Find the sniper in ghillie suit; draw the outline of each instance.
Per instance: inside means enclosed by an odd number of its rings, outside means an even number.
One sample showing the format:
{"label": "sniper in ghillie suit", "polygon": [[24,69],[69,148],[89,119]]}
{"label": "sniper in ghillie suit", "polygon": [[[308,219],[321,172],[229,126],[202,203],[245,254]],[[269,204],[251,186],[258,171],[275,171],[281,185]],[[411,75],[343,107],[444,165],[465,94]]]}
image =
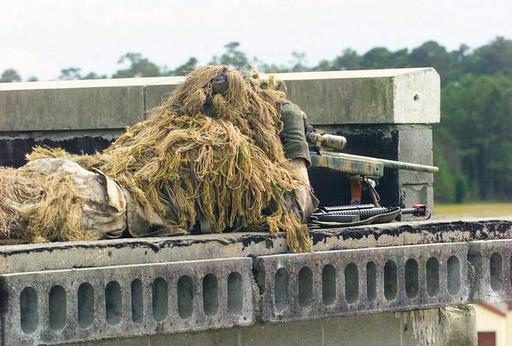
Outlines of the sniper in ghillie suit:
{"label": "sniper in ghillie suit", "polygon": [[0,174],[0,242],[29,242],[83,240],[121,237],[162,236],[244,230],[253,231],[286,232],[289,249],[294,252],[311,250],[306,221],[317,203],[310,189],[306,168],[309,163],[309,156],[300,109],[286,99],[283,85],[271,78],[265,80],[220,66],[208,66],[191,72],[183,83],[159,106],[154,109],[150,118],[132,126],[103,152],[92,155],[72,155],[60,149],[35,148],[27,158],[29,163],[18,169],[2,168]]}

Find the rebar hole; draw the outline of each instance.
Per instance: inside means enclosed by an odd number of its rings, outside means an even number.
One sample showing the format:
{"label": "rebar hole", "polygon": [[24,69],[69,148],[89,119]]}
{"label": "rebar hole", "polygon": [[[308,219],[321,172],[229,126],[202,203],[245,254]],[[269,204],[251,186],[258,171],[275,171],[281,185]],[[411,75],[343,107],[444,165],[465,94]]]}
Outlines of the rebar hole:
{"label": "rebar hole", "polygon": [[56,330],[63,329],[66,323],[67,313],[67,306],[66,293],[63,287],[59,286],[53,286],[49,293],[49,324],[51,329]]}
{"label": "rebar hole", "polygon": [[501,289],[502,285],[502,258],[500,254],[498,253],[493,253],[490,259],[490,279],[491,287],[494,291],[498,291]]}
{"label": "rebar hole", "polygon": [[276,310],[282,311],[288,306],[289,298],[289,278],[288,273],[285,268],[281,268],[276,271],[275,276],[275,298]]}
{"label": "rebar hole", "polygon": [[38,317],[38,302],[37,293],[34,288],[30,287],[25,287],[20,294],[20,317],[21,327],[24,333],[28,334],[33,332],[37,329],[39,320]]}
{"label": "rebar hole", "polygon": [[358,299],[359,293],[359,275],[357,267],[354,263],[349,263],[345,269],[345,296],[347,303],[354,303]]}
{"label": "rebar hole", "polygon": [[192,315],[193,309],[193,284],[192,279],[188,276],[184,275],[179,278],[177,286],[178,306],[178,310],[179,316],[183,319],[187,319]]}
{"label": "rebar hole", "polygon": [[105,298],[106,318],[107,322],[111,325],[116,325],[121,321],[122,313],[122,299],[121,288],[118,282],[114,281],[110,281],[107,285],[105,289]]}
{"label": "rebar hole", "polygon": [[419,291],[418,265],[415,259],[410,259],[406,261],[405,270],[405,282],[406,294],[408,298],[413,298],[417,296]]}
{"label": "rebar hole", "polygon": [[165,279],[159,277],[153,281],[152,288],[152,307],[153,315],[154,319],[158,322],[163,321],[167,317],[168,313],[168,285]]}
{"label": "rebar hole", "polygon": [[132,317],[132,322],[141,322],[143,315],[143,289],[141,280],[136,279],[131,282],[131,295]]}
{"label": "rebar hole", "polygon": [[375,262],[371,262],[371,261],[367,263],[366,268],[366,280],[367,288],[366,286],[367,292],[367,298],[370,302],[376,299],[376,267],[374,263]]}
{"label": "rebar hole", "polygon": [[330,305],[334,303],[336,298],[336,273],[334,267],[328,264],[323,267],[322,273],[322,297],[324,305]]}
{"label": "rebar hole", "polygon": [[385,297],[388,301],[396,298],[397,294],[397,265],[392,261],[390,260],[385,263],[384,269],[384,291]]}
{"label": "rebar hole", "polygon": [[86,328],[92,325],[94,318],[94,291],[92,286],[88,283],[82,283],[78,289],[78,319],[80,327]]}
{"label": "rebar hole", "polygon": [[298,277],[298,287],[299,305],[302,307],[306,307],[312,304],[313,289],[313,276],[310,267],[303,267],[300,271]]}
{"label": "rebar hole", "polygon": [[427,290],[428,294],[432,297],[436,296],[439,292],[439,263],[437,259],[431,256],[427,262],[426,266],[427,286]]}
{"label": "rebar hole", "polygon": [[218,310],[218,281],[216,276],[212,274],[207,274],[203,279],[203,310],[206,315],[215,315]]}
{"label": "rebar hole", "polygon": [[232,272],[228,277],[228,312],[235,314],[240,313],[242,310],[243,303],[242,282],[242,278],[240,274],[236,272]]}
{"label": "rebar hole", "polygon": [[457,294],[460,288],[460,262],[456,256],[450,256],[447,262],[447,284],[449,293],[453,295]]}

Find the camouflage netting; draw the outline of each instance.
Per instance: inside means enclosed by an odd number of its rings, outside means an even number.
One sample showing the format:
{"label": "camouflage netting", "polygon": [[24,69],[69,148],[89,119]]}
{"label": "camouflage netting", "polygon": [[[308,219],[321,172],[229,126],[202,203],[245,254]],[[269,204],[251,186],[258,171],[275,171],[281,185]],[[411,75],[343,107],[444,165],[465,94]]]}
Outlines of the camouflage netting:
{"label": "camouflage netting", "polygon": [[[292,192],[301,186],[284,154],[278,134],[282,127],[279,110],[280,105],[285,99],[285,94],[275,89],[275,80],[261,80],[256,77],[251,78],[222,66],[208,66],[191,72],[166,101],[154,109],[150,118],[131,127],[106,150],[95,155],[71,155],[60,149],[52,150],[37,148],[28,156],[29,160],[51,157],[61,157],[75,162],[88,169],[98,169],[125,189],[148,215],[156,213],[169,227],[189,231],[197,225],[201,216],[207,220],[213,232],[221,232],[227,229],[268,230],[273,234],[279,231],[286,231],[290,251],[311,251],[307,228],[302,222]],[[86,239],[91,236],[80,231],[80,202],[71,183],[63,177],[39,175],[21,170],[3,169],[0,175],[0,238],[8,238],[62,240]],[[214,93],[211,82],[220,75],[227,75],[228,89],[221,93]]]}

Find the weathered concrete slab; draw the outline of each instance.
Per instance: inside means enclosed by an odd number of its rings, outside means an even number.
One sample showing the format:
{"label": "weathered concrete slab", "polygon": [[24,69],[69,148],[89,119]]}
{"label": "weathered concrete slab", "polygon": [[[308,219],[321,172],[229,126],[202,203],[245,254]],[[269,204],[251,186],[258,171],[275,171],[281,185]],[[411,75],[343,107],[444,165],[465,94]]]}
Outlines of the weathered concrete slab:
{"label": "weathered concrete slab", "polygon": [[254,312],[252,288],[252,260],[247,257],[203,261],[199,260],[170,263],[76,269],[6,274],[0,276],[1,310],[3,324],[2,345],[37,344],[53,344],[76,341],[97,340],[109,337],[121,337],[201,330],[254,324]]}
{"label": "weathered concrete slab", "polygon": [[16,90],[1,88],[0,93],[0,131],[28,131],[61,130],[102,129],[113,129],[125,127],[143,119],[144,115],[144,91],[142,86],[103,86],[99,84],[95,87],[86,87],[74,86],[73,82],[54,82],[63,84],[61,88],[45,88]]}
{"label": "weathered concrete slab", "polygon": [[[183,81],[183,77],[157,77],[152,78],[16,83],[0,85],[0,132],[100,129],[120,129],[146,118],[145,112],[159,104],[164,96]],[[289,89],[289,97],[303,108],[310,116],[313,124],[420,123],[435,123],[439,121],[439,75],[431,68],[295,73],[276,74],[276,77],[285,81]]]}
{"label": "weathered concrete slab", "polygon": [[319,252],[312,254],[293,254],[262,256],[255,259],[255,277],[262,292],[262,305],[259,318],[263,321],[274,322],[283,322],[306,319],[314,319],[332,315],[341,316],[349,316],[372,312],[400,310],[402,311],[467,302],[469,295],[469,285],[467,285],[467,268],[466,261],[468,249],[467,243],[452,243],[448,246],[441,244],[405,246]]}
{"label": "weathered concrete slab", "polygon": [[[282,232],[275,237],[267,233],[253,233],[232,233],[160,238],[146,238],[52,243],[11,245],[0,246],[0,273],[7,273],[74,268],[80,268],[194,260],[268,255],[288,253],[285,236]],[[451,220],[437,220],[395,223],[333,229],[311,230],[314,251],[322,251],[391,246],[460,242],[493,239],[512,239],[512,217],[506,218]]]}
{"label": "weathered concrete slab", "polygon": [[[416,346],[427,343],[423,338],[414,336],[414,326],[418,330],[432,330],[432,339],[429,345],[434,346],[445,346],[449,344],[446,336],[447,330],[450,330],[452,321],[440,318],[438,310],[430,312],[433,317],[432,321],[425,322],[419,320],[414,323],[394,313],[387,313],[346,318],[327,318],[320,320],[314,320],[291,322],[283,324],[256,324],[248,327],[217,330],[204,332],[154,336],[142,338],[114,339],[85,343],[88,346],[162,346],[175,345],[194,346],[198,345],[211,346],[225,345],[248,346],[267,346],[271,345],[288,346],[308,345],[315,346],[345,345],[352,346],[366,345],[371,346],[383,345],[388,346]],[[472,329],[467,328],[461,331],[457,340],[461,346],[477,345],[475,343],[465,343],[460,336],[467,336],[468,340],[476,339],[476,332],[472,333]],[[468,323],[461,326],[468,327]]]}

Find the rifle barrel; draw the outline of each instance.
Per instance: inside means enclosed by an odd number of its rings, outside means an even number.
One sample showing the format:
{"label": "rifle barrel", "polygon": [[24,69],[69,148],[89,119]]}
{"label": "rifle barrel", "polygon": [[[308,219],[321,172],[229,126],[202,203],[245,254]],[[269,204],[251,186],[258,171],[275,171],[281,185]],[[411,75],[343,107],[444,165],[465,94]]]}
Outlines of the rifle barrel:
{"label": "rifle barrel", "polygon": [[324,151],[323,154],[336,156],[337,157],[350,159],[354,160],[361,159],[367,162],[374,161],[375,163],[380,162],[384,167],[414,171],[420,172],[431,173],[436,173],[439,171],[438,167],[405,162],[369,157],[350,154],[336,152],[330,151]]}

